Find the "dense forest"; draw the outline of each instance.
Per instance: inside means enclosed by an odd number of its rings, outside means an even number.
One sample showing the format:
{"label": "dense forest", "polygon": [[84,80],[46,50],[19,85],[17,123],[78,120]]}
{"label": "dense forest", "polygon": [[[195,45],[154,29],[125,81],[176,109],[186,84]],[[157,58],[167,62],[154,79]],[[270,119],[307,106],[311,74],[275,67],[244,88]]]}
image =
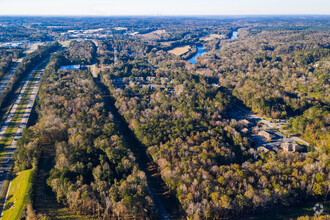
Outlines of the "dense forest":
{"label": "dense forest", "polygon": [[[311,106],[329,104],[329,66],[327,61],[330,55],[330,51],[328,38],[324,37],[322,32],[300,31],[263,31],[258,34],[253,34],[243,37],[239,41],[221,44],[221,49],[208,57],[200,61],[200,65],[204,65],[213,71],[209,75],[218,75],[220,84],[232,89],[234,95],[240,99],[255,112],[259,112],[273,118],[286,118],[284,117],[300,114]],[[244,29],[239,32],[249,31]]]}
{"label": "dense forest", "polygon": [[[16,172],[33,168],[37,177],[42,154],[46,149],[52,152],[53,162],[47,183],[56,196],[57,202],[76,213],[100,219],[129,219],[134,218],[159,219],[160,212],[148,180],[147,172],[139,167],[136,152],[125,142],[126,134],[120,132],[118,121],[122,119],[141,145],[138,151],[145,152],[158,170],[161,178],[187,219],[223,219],[247,217],[277,209],[299,206],[307,202],[329,201],[330,169],[330,85],[330,43],[329,19],[321,17],[305,18],[288,17],[250,18],[124,18],[58,18],[51,21],[45,18],[31,18],[30,25],[24,17],[17,20],[33,29],[41,29],[36,37],[62,40],[63,49],[51,57],[43,74],[36,107],[38,118],[36,124],[23,131],[23,135],[18,141],[14,157]],[[61,46],[58,42],[40,48],[26,57],[18,67],[14,78],[17,82],[41,61]],[[51,215],[33,211],[33,189],[27,218],[37,219]],[[8,70],[12,57],[8,55],[1,59],[0,73]],[[284,149],[285,140],[295,140],[290,144],[304,149],[296,152]],[[60,66],[82,64],[87,70],[61,70]],[[114,100],[114,109],[119,112],[120,118],[108,111],[106,99]],[[188,60],[197,53],[197,47],[203,47],[206,52],[196,58],[196,65]],[[170,51],[187,46],[187,51],[176,54]],[[16,38],[23,39],[30,37],[30,31],[22,31],[26,34]],[[0,36],[0,41],[4,41],[13,33],[9,32],[6,36]],[[265,121],[274,124],[282,126],[269,128]],[[234,31],[238,33],[239,39],[231,38]],[[272,140],[271,134],[277,134],[276,141]],[[260,131],[270,135],[263,138]],[[2,17],[2,23],[10,22]],[[253,121],[249,115],[258,118]],[[14,29],[9,25],[5,29]],[[298,219],[310,219],[303,216]]]}
{"label": "dense forest", "polygon": [[316,148],[311,149],[312,151],[317,150],[321,152],[327,152],[329,155],[330,149],[330,140],[329,131],[330,119],[329,115],[330,115],[329,109],[325,107],[322,108],[317,106],[314,106],[303,112],[303,114],[295,118],[290,118],[288,126],[294,133],[300,134],[316,146]]}
{"label": "dense forest", "polygon": [[330,59],[329,30],[318,31],[312,30],[276,30],[261,28],[260,32],[255,33],[253,28],[249,29],[239,29],[241,39],[237,41],[222,42],[220,50],[203,57],[198,65],[203,68],[208,70],[207,76],[218,79],[220,85],[226,87],[232,91],[233,95],[240,99],[246,106],[250,107],[253,111],[274,119],[283,118],[291,118],[288,128],[294,133],[302,135],[312,143],[326,149],[326,152],[330,153],[329,144],[329,120],[330,88],[329,84],[330,74],[329,57]]}
{"label": "dense forest", "polygon": [[[327,199],[329,188],[329,119],[328,99],[329,89],[329,69],[326,61],[329,56],[329,48],[327,40],[321,35],[329,32],[274,30],[270,28],[258,33],[246,28],[238,31],[242,38],[238,41],[222,40],[220,50],[215,49],[198,59],[197,65],[193,66],[186,61],[167,53],[162,48],[142,50],[155,43],[142,39],[140,49],[138,39],[132,44],[127,43],[123,51],[142,51],[142,53],[121,54],[119,63],[115,66],[111,65],[101,73],[101,77],[117,100],[116,105],[138,138],[146,147],[153,159],[160,167],[162,177],[177,197],[185,210],[188,217],[197,217],[208,218],[216,216],[223,218],[228,216],[249,214],[274,207],[286,206],[309,199]],[[272,118],[285,118],[296,115],[302,115],[291,120],[287,126],[295,133],[301,134],[313,143],[309,156],[279,152],[261,153],[256,151],[240,131],[240,125],[226,114],[241,102],[255,111]],[[104,41],[99,45],[108,45],[99,48],[100,63],[104,64],[107,56],[111,59],[113,46],[119,41]],[[212,87],[209,83],[217,80],[222,88]],[[312,43],[313,39],[318,39],[318,43]],[[120,46],[126,41],[121,39]]]}
{"label": "dense forest", "polygon": [[[105,111],[102,98],[88,71],[62,71],[55,68],[58,63],[65,59],[65,55],[61,54],[53,57],[49,64],[43,77],[43,83],[39,94],[38,111],[39,119],[37,124],[24,131],[22,138],[18,141],[18,149],[15,155],[15,165],[17,170],[25,170],[37,165],[42,149],[51,147],[56,152],[55,165],[51,172],[47,182],[56,194],[58,202],[67,205],[71,210],[100,217],[123,216],[153,216],[155,211],[152,199],[150,198],[145,175],[136,165],[134,155],[124,146],[122,138],[115,128],[112,115]],[[75,47],[70,45],[69,51],[73,51]],[[84,62],[84,57],[82,56],[80,62]]]}
{"label": "dense forest", "polygon": [[[290,204],[312,198],[327,198],[329,180],[326,178],[329,174],[323,154],[316,158],[306,158],[300,155],[288,155],[284,153],[263,155],[255,151],[239,131],[239,125],[227,119],[227,112],[235,102],[231,96],[207,84],[203,77],[197,77],[186,72],[180,74],[183,70],[178,71],[170,70],[161,72],[171,74],[160,76],[173,79],[173,83],[167,83],[167,87],[161,87],[154,90],[147,87],[140,88],[132,83],[124,89],[116,89],[111,83],[111,74],[103,74],[104,81],[109,87],[117,100],[117,107],[124,116],[139,139],[147,148],[153,159],[160,167],[162,177],[178,198],[189,217],[197,217],[208,218],[216,216],[222,218],[234,215],[250,214],[255,211],[260,211],[272,207],[286,206]],[[311,170],[306,167],[314,167],[320,176],[316,177]],[[161,80],[154,84],[162,84]],[[118,75],[118,70],[113,73]],[[127,75],[123,71],[123,76]]]}
{"label": "dense forest", "polygon": [[90,64],[95,56],[96,51],[96,47],[94,43],[92,42],[86,41],[88,42],[82,41],[83,42],[75,41],[71,41],[69,47],[68,46],[68,51],[66,55],[67,60],[68,60],[73,64],[77,63],[84,64]]}

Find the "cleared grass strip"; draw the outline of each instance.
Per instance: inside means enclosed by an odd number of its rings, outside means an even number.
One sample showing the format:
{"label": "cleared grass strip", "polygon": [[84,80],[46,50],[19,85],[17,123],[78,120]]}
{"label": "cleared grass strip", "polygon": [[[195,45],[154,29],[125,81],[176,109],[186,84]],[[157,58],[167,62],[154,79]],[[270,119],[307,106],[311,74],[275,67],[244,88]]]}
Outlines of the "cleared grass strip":
{"label": "cleared grass strip", "polygon": [[6,204],[4,208],[2,219],[5,220],[19,219],[20,216],[27,203],[27,199],[28,195],[27,192],[31,186],[31,181],[33,170],[34,169],[31,169],[20,172],[11,182]]}

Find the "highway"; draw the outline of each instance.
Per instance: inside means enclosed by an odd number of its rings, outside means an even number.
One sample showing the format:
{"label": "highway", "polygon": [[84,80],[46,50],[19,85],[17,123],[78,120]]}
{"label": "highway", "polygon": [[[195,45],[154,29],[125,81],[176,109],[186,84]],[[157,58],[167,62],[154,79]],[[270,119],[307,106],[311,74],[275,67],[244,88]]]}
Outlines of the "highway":
{"label": "highway", "polygon": [[4,91],[8,84],[11,80],[11,79],[15,72],[17,67],[22,61],[26,56],[28,54],[33,52],[37,49],[39,45],[42,45],[42,43],[35,43],[37,44],[33,44],[28,50],[23,53],[25,53],[24,56],[18,59],[13,59],[14,64],[13,65],[10,70],[2,79],[0,83],[0,95],[1,95],[3,91]]}
{"label": "highway", "polygon": [[3,78],[0,83],[0,95],[1,95],[3,91],[4,91],[11,79],[14,74],[15,71],[17,67],[20,62],[20,61],[16,62],[15,62],[13,66],[12,66],[10,70]]}
{"label": "highway", "polygon": [[[0,143],[5,135],[10,135],[15,137],[9,141],[12,143],[8,146],[3,146],[3,151],[6,151],[6,155],[4,157],[1,162],[0,173],[0,195],[5,189],[7,192],[8,188],[4,188],[9,173],[13,163],[12,156],[16,148],[16,143],[19,138],[22,134],[22,130],[26,127],[38,91],[40,78],[44,70],[44,68],[40,70],[38,68],[45,63],[49,59],[46,59],[33,70],[29,74],[25,81],[23,86],[20,91],[18,96],[5,119],[4,123],[1,125],[0,134]],[[12,133],[6,132],[11,123],[16,123],[13,120],[16,113],[18,114],[18,121],[20,121],[18,126],[16,125],[17,129],[14,129]],[[18,111],[20,105],[24,105],[24,112],[21,116]],[[29,83],[32,83],[30,87],[32,89],[29,89]],[[5,205],[5,202],[1,203]],[[22,96],[27,97],[26,99]],[[1,214],[2,212],[2,207],[1,208]]]}

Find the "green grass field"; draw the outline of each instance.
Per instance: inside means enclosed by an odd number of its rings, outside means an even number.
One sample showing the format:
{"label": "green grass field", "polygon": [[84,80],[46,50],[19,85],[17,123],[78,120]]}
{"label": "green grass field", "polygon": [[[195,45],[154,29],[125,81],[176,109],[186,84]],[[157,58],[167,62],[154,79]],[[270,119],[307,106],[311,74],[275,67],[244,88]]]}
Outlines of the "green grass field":
{"label": "green grass field", "polygon": [[4,220],[9,219],[7,220],[19,219],[20,216],[27,203],[27,199],[28,195],[27,192],[28,190],[31,186],[31,180],[33,171],[34,170],[30,169],[22,172],[17,175],[11,182],[9,191],[6,204],[4,208],[3,215],[2,219]]}

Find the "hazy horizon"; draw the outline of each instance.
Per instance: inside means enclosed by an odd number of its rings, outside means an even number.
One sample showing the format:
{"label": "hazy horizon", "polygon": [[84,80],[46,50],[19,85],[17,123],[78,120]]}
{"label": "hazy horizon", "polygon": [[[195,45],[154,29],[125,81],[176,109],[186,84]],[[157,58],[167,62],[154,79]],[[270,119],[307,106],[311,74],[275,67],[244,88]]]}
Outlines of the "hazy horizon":
{"label": "hazy horizon", "polygon": [[46,15],[42,14],[12,14],[8,15],[4,14],[0,14],[0,17],[148,17],[161,17],[165,18],[167,17],[172,18],[178,17],[187,18],[202,17],[206,18],[219,17],[231,18],[232,17],[239,18],[252,17],[250,18],[257,17],[297,17],[301,16],[306,17],[330,17],[330,14],[236,14],[220,15],[222,14],[216,15],[202,15],[198,14],[176,15],[137,15],[139,14],[133,15],[135,14],[129,15],[95,15],[63,14]]}
{"label": "hazy horizon", "polygon": [[27,2],[22,0],[0,0],[1,7],[0,10],[0,16],[242,16],[293,15],[330,15],[330,1],[322,0],[316,0],[312,2],[308,0],[272,0],[268,1],[256,0],[245,0],[224,1],[208,0],[204,1],[190,0],[176,0],[160,1],[142,0],[138,1],[128,0],[117,1],[97,0],[73,0],[67,1],[63,0],[53,1],[32,0]]}

